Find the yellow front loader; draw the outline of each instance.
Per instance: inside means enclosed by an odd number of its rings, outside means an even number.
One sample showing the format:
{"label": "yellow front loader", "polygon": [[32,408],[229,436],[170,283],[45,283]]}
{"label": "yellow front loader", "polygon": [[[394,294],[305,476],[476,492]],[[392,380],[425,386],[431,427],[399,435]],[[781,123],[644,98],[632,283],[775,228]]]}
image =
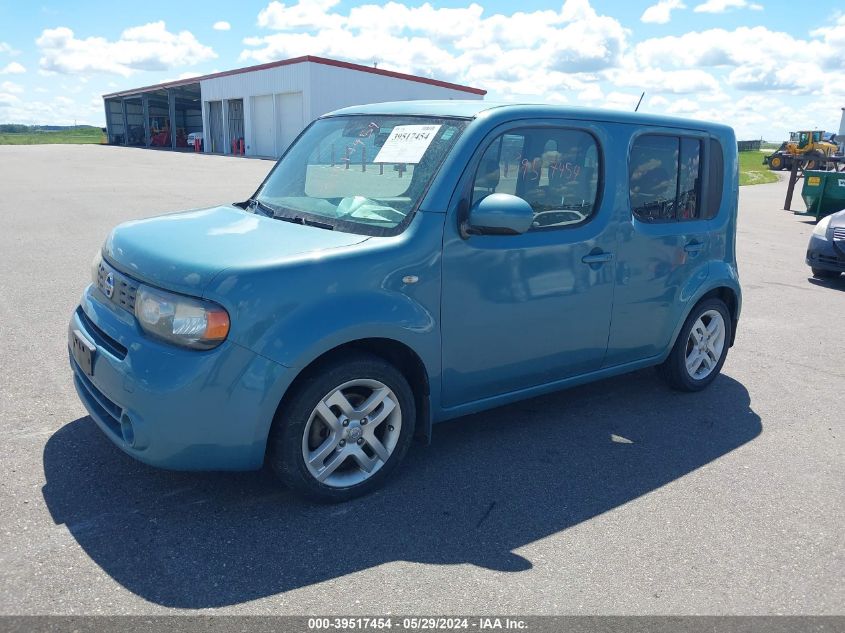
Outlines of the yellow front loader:
{"label": "yellow front loader", "polygon": [[813,159],[807,162],[806,169],[813,169],[823,168],[824,163],[820,159],[834,155],[838,148],[834,142],[835,136],[820,130],[790,132],[790,140],[785,142],[772,154],[764,158],[764,163],[772,170],[791,169],[794,157],[805,157]]}

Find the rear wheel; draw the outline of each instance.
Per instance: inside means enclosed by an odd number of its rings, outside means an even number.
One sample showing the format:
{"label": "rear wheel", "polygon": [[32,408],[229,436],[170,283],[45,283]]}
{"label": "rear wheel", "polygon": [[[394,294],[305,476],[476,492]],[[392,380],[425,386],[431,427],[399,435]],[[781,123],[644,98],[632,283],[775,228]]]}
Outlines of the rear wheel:
{"label": "rear wheel", "polygon": [[282,481],[299,494],[321,502],[342,502],[367,493],[383,485],[404,457],[413,436],[415,421],[414,395],[404,376],[394,367],[377,356],[355,354],[340,357],[319,367],[308,376],[284,404],[275,422],[269,445],[269,463]]}
{"label": "rear wheel", "polygon": [[826,162],[824,162],[825,155],[818,151],[813,151],[809,153],[808,152],[807,157],[812,159],[806,163],[805,169],[813,170],[822,169],[826,169]]}
{"label": "rear wheel", "polygon": [[784,167],[784,162],[782,157],[778,155],[774,155],[769,157],[768,164],[770,170],[782,170]]}
{"label": "rear wheel", "polygon": [[657,368],[659,373],[672,388],[683,391],[694,392],[705,388],[717,377],[725,361],[731,337],[732,325],[726,305],[720,299],[712,298],[699,303],[690,314],[684,324],[673,348],[665,362]]}
{"label": "rear wheel", "polygon": [[823,269],[811,268],[812,276],[819,279],[834,279],[839,277],[840,273],[836,271],[825,270]]}

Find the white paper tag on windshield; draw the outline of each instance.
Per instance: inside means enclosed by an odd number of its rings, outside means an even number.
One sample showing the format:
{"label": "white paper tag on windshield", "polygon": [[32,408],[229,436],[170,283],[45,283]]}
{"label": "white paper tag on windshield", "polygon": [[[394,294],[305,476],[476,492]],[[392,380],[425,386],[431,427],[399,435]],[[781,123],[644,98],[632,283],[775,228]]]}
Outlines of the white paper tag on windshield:
{"label": "white paper tag on windshield", "polygon": [[440,129],[441,125],[404,125],[395,127],[373,161],[375,163],[403,163],[418,164],[420,160]]}

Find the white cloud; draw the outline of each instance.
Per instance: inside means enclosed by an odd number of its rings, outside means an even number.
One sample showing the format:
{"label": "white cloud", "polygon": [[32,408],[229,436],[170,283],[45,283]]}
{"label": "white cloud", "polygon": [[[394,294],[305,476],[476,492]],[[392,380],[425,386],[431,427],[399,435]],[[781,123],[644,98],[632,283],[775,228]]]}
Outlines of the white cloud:
{"label": "white cloud", "polygon": [[588,83],[578,94],[578,101],[590,104],[602,101],[604,100],[605,96],[603,91],[598,83]]}
{"label": "white cloud", "polygon": [[23,87],[19,84],[9,81],[3,81],[0,85],[0,91],[7,93],[14,93],[19,94],[24,92]]}
{"label": "white cloud", "polygon": [[633,111],[637,104],[642,93],[629,93],[616,91],[612,91],[606,95],[601,105],[606,108],[620,110]]}
{"label": "white cloud", "polygon": [[16,50],[12,46],[5,42],[0,42],[0,54],[8,54],[12,56],[20,55],[20,51]]}
{"label": "white cloud", "polygon": [[372,4],[351,8],[347,14],[338,9],[338,0],[302,0],[289,6],[274,0],[258,14],[258,26],[281,32],[245,39],[241,59],[262,62],[310,54],[346,59],[368,65],[376,61],[379,67],[481,86],[497,93],[498,97],[559,95],[564,90],[583,87],[583,75],[619,66],[627,46],[628,31],[616,19],[596,13],[587,0],[566,0],[559,11],[550,10],[484,15],[484,8],[476,2],[461,8],[438,8],[428,3],[413,7],[391,1],[383,5]]}
{"label": "white cloud", "polygon": [[0,69],[0,75],[7,74],[22,74],[26,72],[26,68],[18,62],[11,62]]}
{"label": "white cloud", "polygon": [[802,94],[811,95],[817,93],[820,87],[827,81],[833,79],[815,63],[807,62],[796,62],[783,65],[768,64],[770,65],[741,66],[733,70],[728,77],[728,81],[733,87],[748,91],[787,91],[793,94]]}
{"label": "white cloud", "polygon": [[212,29],[220,31],[229,31],[231,28],[231,24],[226,21],[218,21],[214,23]]}
{"label": "white cloud", "polygon": [[647,7],[639,19],[644,23],[667,24],[671,19],[671,11],[686,8],[681,0],[660,0],[657,4]]}
{"label": "white cloud", "polygon": [[65,27],[44,30],[36,42],[42,55],[39,62],[42,71],[72,74],[97,72],[112,73],[127,76],[138,70],[160,71],[179,66],[199,64],[217,56],[211,48],[202,44],[188,31],[173,33],[167,31],[165,22],[160,21],[125,29],[117,41],[109,41],[101,37],[76,38],[72,30]]}
{"label": "white cloud", "polygon": [[300,0],[295,4],[289,6],[283,3],[274,0],[258,13],[257,26],[278,30],[290,30],[300,28],[319,29],[336,28],[342,25],[344,21],[343,16],[329,12],[334,6],[338,4],[339,0]]}
{"label": "white cloud", "polygon": [[845,14],[841,14],[833,24],[811,31],[810,36],[821,39],[824,45],[824,50],[822,54],[823,66],[828,69],[840,69],[845,70]]}
{"label": "white cloud", "polygon": [[423,34],[439,44],[450,46],[455,40],[465,37],[473,32],[475,26],[482,17],[483,9],[479,4],[473,3],[464,8],[435,8],[426,3],[418,7],[411,7],[392,1],[382,5],[363,5],[351,8],[348,16],[342,24],[345,28],[370,33],[386,32],[397,36],[403,32]]}
{"label": "white cloud", "polygon": [[13,95],[0,93],[0,120],[31,125],[66,125],[73,124],[75,119],[78,123],[96,122],[103,119],[102,105],[96,115],[88,109],[83,109],[59,103],[54,100],[46,101],[22,101]]}
{"label": "white cloud", "polygon": [[724,74],[724,84],[743,91],[779,91],[798,95],[815,93],[834,94],[845,91],[845,18],[830,28],[813,30],[810,38],[803,39],[784,32],[772,31],[762,26],[738,28],[734,30],[713,29],[645,40],[635,46],[633,56],[639,65],[649,68],[666,68],[682,70],[709,69]]}
{"label": "white cloud", "polygon": [[792,60],[811,60],[821,58],[825,51],[821,42],[796,38],[788,33],[773,31],[761,26],[751,27],[740,27],[732,31],[721,29],[710,29],[703,31],[691,31],[679,36],[670,36],[648,39],[635,46],[635,57],[647,66],[700,67],[743,66],[756,65],[773,62],[780,63]]}
{"label": "white cloud", "polygon": [[722,13],[732,9],[741,9],[762,10],[763,6],[757,3],[751,2],[747,0],[708,0],[694,8],[694,12],[715,13]]}
{"label": "white cloud", "polygon": [[722,90],[718,81],[712,74],[699,69],[679,70],[665,70],[654,68],[645,68],[643,69],[628,69],[611,71],[607,73],[607,77],[614,85],[624,87],[632,87],[644,90],[648,93],[670,94],[716,93]]}
{"label": "white cloud", "polygon": [[666,107],[665,111],[671,114],[687,115],[697,113],[700,109],[700,105],[695,101],[687,98],[683,98],[673,102]]}

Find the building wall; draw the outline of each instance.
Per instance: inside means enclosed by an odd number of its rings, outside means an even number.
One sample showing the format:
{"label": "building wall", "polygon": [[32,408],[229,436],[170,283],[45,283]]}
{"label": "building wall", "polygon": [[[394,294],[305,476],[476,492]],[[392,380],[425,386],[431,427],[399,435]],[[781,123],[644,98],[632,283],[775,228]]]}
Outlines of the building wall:
{"label": "building wall", "polygon": [[311,63],[311,106],[307,123],[327,113],[344,107],[389,101],[414,100],[482,100],[481,95],[434,85],[320,64]]}
{"label": "building wall", "polygon": [[[270,156],[279,155],[284,148],[279,148],[278,133],[271,133],[272,138],[268,140],[265,135],[261,139],[254,137],[258,130],[254,128],[254,123],[262,123],[261,128],[266,131],[265,121],[253,120],[257,110],[262,113],[266,112],[268,103],[273,105],[273,117],[277,100],[279,94],[298,93],[302,95],[303,101],[307,99],[309,78],[308,63],[292,64],[291,65],[214,78],[201,81],[201,90],[206,118],[209,111],[209,102],[243,99],[242,124],[246,155],[265,155],[272,148]],[[225,154],[233,151],[228,116],[223,126],[226,131],[224,149]],[[208,119],[203,135],[209,139]],[[211,143],[205,142],[205,151],[212,152]],[[224,103],[224,112],[229,113],[228,103]],[[272,97],[269,101],[261,97]]]}
{"label": "building wall", "polygon": [[[209,103],[222,101],[224,114],[229,110],[227,100],[243,99],[243,131],[246,155],[279,157],[302,128],[321,115],[342,107],[384,101],[431,99],[482,99],[480,95],[428,84],[311,62],[300,63],[202,80],[201,85],[204,120],[204,138],[209,140]],[[227,154],[232,152],[228,120],[223,125],[226,135],[223,150]],[[211,152],[211,144],[206,139],[204,151]]]}
{"label": "building wall", "polygon": [[106,119],[108,134],[108,142],[113,143],[123,143],[125,131],[124,126],[122,103],[119,99],[105,99],[104,104],[106,115]]}

